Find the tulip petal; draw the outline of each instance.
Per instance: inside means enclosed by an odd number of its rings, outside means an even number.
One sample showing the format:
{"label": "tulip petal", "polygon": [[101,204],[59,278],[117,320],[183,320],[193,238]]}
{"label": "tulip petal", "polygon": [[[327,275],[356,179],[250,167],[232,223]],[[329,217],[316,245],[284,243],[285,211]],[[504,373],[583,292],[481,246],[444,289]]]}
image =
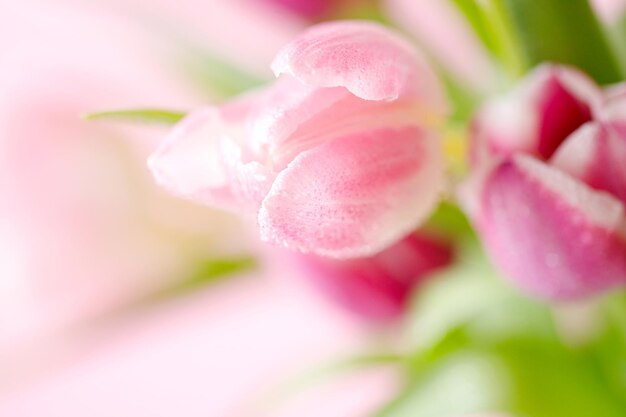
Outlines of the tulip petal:
{"label": "tulip petal", "polygon": [[373,130],[335,138],[301,154],[278,175],[258,214],[262,239],[291,249],[339,258],[367,256],[381,250],[416,228],[436,204],[443,183],[443,166],[440,146],[436,137],[416,127],[408,126],[403,128]]}
{"label": "tulip petal", "polygon": [[267,192],[272,176],[268,169],[257,161],[247,160],[248,151],[244,144],[245,127],[244,123],[257,98],[253,96],[220,108],[212,107],[195,111],[180,122],[148,160],[149,167],[158,183],[170,192],[204,204],[229,209],[236,208],[241,209],[241,205],[249,205],[256,210]]}
{"label": "tulip petal", "polygon": [[597,118],[602,121],[605,125],[609,126],[616,131],[623,137],[626,137],[626,83],[621,83],[607,90],[605,97],[605,100],[602,106],[597,112]]}
{"label": "tulip petal", "polygon": [[549,158],[564,140],[581,125],[591,120],[592,110],[600,101],[600,90],[587,76],[572,68],[552,65],[542,65],[537,68],[510,94],[486,104],[475,120],[473,128],[473,162],[483,161],[485,155],[507,156],[519,152],[529,153],[544,159]]}
{"label": "tulip petal", "polygon": [[563,171],[579,179],[596,190],[606,191],[626,203],[626,157],[626,140],[610,127],[595,123],[588,123],[571,135],[552,158],[551,164]]}
{"label": "tulip petal", "polygon": [[273,168],[278,171],[284,169],[298,154],[314,147],[334,137],[386,126],[399,126],[421,122],[425,125],[434,123],[420,113],[420,109],[408,100],[399,100],[392,102],[369,101],[358,98],[343,88],[318,88],[305,85],[290,77],[282,77],[273,87],[259,107],[251,128],[253,145],[268,153]]}
{"label": "tulip petal", "polygon": [[563,141],[568,136],[580,126],[591,119],[591,98],[585,89],[586,76],[573,69],[554,67],[548,67],[542,75],[544,80],[535,85],[541,119],[537,148],[538,154],[544,158],[549,158]]}
{"label": "tulip petal", "polygon": [[302,268],[312,283],[324,293],[349,310],[367,320],[384,321],[396,319],[405,312],[412,292],[430,273],[449,264],[452,260],[452,248],[448,245],[422,234],[411,234],[386,249],[370,257],[342,260],[302,254],[290,254],[296,262],[296,266]]}
{"label": "tulip petal", "polygon": [[487,249],[495,263],[500,266],[508,278],[521,287],[538,296],[555,299],[566,299],[584,297],[626,283],[626,222],[623,203],[604,192],[596,191],[564,173],[530,156],[518,155],[499,164],[486,178],[481,190],[481,206],[476,221]]}
{"label": "tulip petal", "polygon": [[272,64],[272,69],[276,75],[289,74],[303,83],[320,87],[344,87],[358,97],[367,100],[381,100],[390,101],[405,96],[416,98],[434,112],[440,113],[445,111],[445,97],[435,74],[411,44],[395,33],[377,24],[369,22],[341,21],[319,24],[309,29],[284,47],[278,54]]}
{"label": "tulip petal", "polygon": [[486,161],[493,155],[508,156],[517,152],[527,152],[534,153],[537,142],[537,127],[539,123],[539,117],[533,104],[527,100],[521,100],[514,95],[499,98],[484,104],[472,121],[470,132],[470,161],[473,166],[478,166]]}
{"label": "tulip petal", "polygon": [[[334,114],[327,111],[335,105],[349,96],[353,97],[345,88],[319,88],[303,84],[292,77],[282,77],[272,87],[253,115],[251,127],[251,140],[253,148],[265,151],[280,147],[292,137],[301,125],[306,123],[321,114]],[[318,129],[333,130],[327,126],[335,126],[337,121],[323,119],[321,124],[318,119],[316,125]],[[362,101],[355,98],[354,101]]]}

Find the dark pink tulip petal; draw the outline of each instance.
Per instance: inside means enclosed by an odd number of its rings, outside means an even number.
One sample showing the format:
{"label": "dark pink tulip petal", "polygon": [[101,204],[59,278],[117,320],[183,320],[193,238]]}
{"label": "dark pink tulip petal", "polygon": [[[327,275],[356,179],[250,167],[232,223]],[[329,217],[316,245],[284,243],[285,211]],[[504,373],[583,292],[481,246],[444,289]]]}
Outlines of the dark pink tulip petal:
{"label": "dark pink tulip petal", "polygon": [[507,156],[520,152],[531,154],[546,159],[550,157],[567,136],[592,118],[592,111],[600,100],[600,90],[587,76],[572,68],[552,65],[542,65],[533,71],[513,92],[506,96],[488,103],[482,108],[474,122],[472,134],[472,162],[477,163],[489,156]]}
{"label": "dark pink tulip petal", "polygon": [[306,84],[321,87],[344,87],[356,96],[366,100],[395,100],[401,97],[414,97],[429,110],[438,114],[445,112],[445,96],[435,74],[411,44],[390,30],[372,22],[341,21],[315,25],[284,47],[275,58],[272,68],[276,75],[287,74]]}
{"label": "dark pink tulip petal", "polygon": [[475,219],[487,250],[496,264],[500,266],[507,277],[521,287],[538,296],[553,299],[568,299],[589,296],[616,286],[626,284],[626,219],[622,202],[604,192],[594,190],[576,179],[530,156],[517,155],[496,166],[486,178],[479,190],[480,206]]}
{"label": "dark pink tulip petal", "polygon": [[605,191],[626,203],[626,139],[610,127],[597,123],[589,123],[579,129],[567,139],[552,158],[551,164],[563,171],[575,177],[595,189]]}
{"label": "dark pink tulip petal", "polygon": [[544,75],[543,86],[541,82],[536,86],[539,97],[539,112],[540,116],[539,135],[537,151],[542,158],[549,158],[562,142],[574,131],[583,124],[591,119],[592,104],[593,98],[585,95],[583,90],[576,90],[580,88],[594,89],[588,85],[593,83],[583,74],[572,69],[558,68],[552,68]]}
{"label": "dark pink tulip petal", "polygon": [[296,264],[319,289],[338,303],[366,320],[383,321],[396,319],[405,312],[412,291],[432,272],[448,265],[452,260],[452,248],[448,245],[422,234],[411,234],[384,250],[370,257],[346,260],[339,260],[304,254],[290,254],[295,258]]}
{"label": "dark pink tulip petal", "polygon": [[340,258],[368,256],[381,250],[416,228],[432,210],[438,199],[443,186],[443,163],[438,139],[429,132],[409,125],[403,128],[386,128],[337,137],[299,155],[278,175],[262,205],[259,217],[262,238],[287,248],[304,252],[314,252],[320,255]]}
{"label": "dark pink tulip petal", "polygon": [[273,4],[305,18],[312,19],[317,18],[325,14],[341,1],[338,0],[261,0],[267,3]]}

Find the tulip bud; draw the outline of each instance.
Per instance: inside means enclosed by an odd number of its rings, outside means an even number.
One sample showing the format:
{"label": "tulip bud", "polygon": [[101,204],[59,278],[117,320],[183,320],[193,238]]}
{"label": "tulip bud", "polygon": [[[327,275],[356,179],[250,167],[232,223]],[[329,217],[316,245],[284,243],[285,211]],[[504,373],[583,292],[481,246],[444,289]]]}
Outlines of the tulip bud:
{"label": "tulip bud", "polygon": [[[517,91],[524,91],[534,85],[534,97],[541,96],[543,105],[528,108],[533,119],[538,120],[525,130],[512,130],[501,122],[501,130],[485,129],[496,117],[501,100],[488,104],[481,112],[483,135],[474,138],[474,144],[491,153],[476,169],[462,191],[462,197],[487,250],[494,262],[511,281],[535,295],[551,299],[568,299],[585,297],[626,283],[626,169],[623,163],[626,158],[626,137],[620,128],[622,120],[614,107],[616,98],[602,97],[600,91],[582,82],[582,75],[560,67],[542,67],[531,74]],[[514,106],[528,106],[528,95],[513,95],[508,98]],[[511,136],[518,139],[515,143],[508,141]],[[545,81],[537,82],[539,75]]]}
{"label": "tulip bud", "polygon": [[257,215],[262,239],[286,248],[335,258],[364,257],[377,253],[419,226],[436,205],[443,186],[444,172],[441,145],[432,121],[444,114],[446,105],[442,90],[432,70],[412,46],[398,35],[377,24],[364,22],[334,22],[314,26],[283,48],[271,65],[279,80],[269,87],[220,106],[194,112],[177,126],[150,159],[149,164],[158,183],[173,192],[212,206],[224,207]]}
{"label": "tulip bud", "polygon": [[598,89],[588,77],[579,71],[568,67],[549,65],[542,65],[535,69],[510,93],[487,103],[478,113],[473,123],[472,130],[473,149],[471,156],[472,162],[476,164],[486,157],[495,155],[508,156],[518,152],[528,153],[545,159],[550,157],[567,136],[592,117],[592,108],[600,100],[600,93]]}

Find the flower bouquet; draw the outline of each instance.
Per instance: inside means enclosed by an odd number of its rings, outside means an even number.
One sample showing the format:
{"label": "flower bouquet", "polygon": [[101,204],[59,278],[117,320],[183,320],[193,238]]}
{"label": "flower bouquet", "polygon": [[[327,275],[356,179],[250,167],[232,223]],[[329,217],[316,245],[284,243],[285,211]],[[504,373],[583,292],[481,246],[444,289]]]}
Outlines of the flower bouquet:
{"label": "flower bouquet", "polygon": [[[155,143],[146,164],[156,184],[174,196],[238,215],[254,236],[251,252],[262,266],[310,285],[368,330],[372,342],[360,354],[316,367],[304,387],[365,369],[390,368],[399,378],[392,395],[366,415],[385,417],[517,416],[522,417],[620,417],[626,415],[626,23],[617,9],[609,16],[586,0],[452,0],[448,2],[378,1],[274,1],[269,7],[295,14],[308,26],[277,50],[270,67],[276,79],[251,81],[244,70],[229,62],[232,91],[186,112],[163,107],[108,111],[87,115],[92,119],[168,124],[159,143]],[[440,7],[446,18],[428,22],[428,7]],[[205,72],[218,71],[214,62]]]}

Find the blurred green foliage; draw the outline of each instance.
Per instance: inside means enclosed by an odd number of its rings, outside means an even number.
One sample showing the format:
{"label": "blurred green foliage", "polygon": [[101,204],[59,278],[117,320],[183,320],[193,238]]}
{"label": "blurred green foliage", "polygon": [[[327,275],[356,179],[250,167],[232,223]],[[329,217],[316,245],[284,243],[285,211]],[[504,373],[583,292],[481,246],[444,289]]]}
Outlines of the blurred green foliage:
{"label": "blurred green foliage", "polygon": [[514,32],[519,41],[521,50],[527,62],[532,66],[545,62],[555,62],[573,65],[579,67],[601,84],[613,83],[621,80],[622,76],[619,65],[599,22],[587,0],[491,0],[501,3],[512,23]]}
{"label": "blurred green foliage", "polygon": [[190,45],[181,49],[180,55],[177,61],[181,63],[179,67],[189,81],[196,87],[206,92],[208,96],[220,99],[225,99],[244,92],[262,85],[268,81],[232,63],[228,60],[199,46]]}
{"label": "blurred green foliage", "polygon": [[528,67],[528,63],[525,56],[521,54],[519,40],[512,28],[512,23],[506,14],[501,1],[497,0],[480,1],[476,0],[451,0],[464,16],[476,34],[478,38],[495,59],[506,71],[512,80],[524,74]]}
{"label": "blurred green foliage", "polygon": [[482,412],[505,412],[522,417],[621,417],[626,413],[626,358],[624,325],[626,318],[626,298],[608,298],[600,304],[605,309],[612,306],[613,317],[597,323],[597,334],[580,345],[572,345],[566,342],[558,323],[554,320],[552,308],[542,302],[528,298],[501,282],[476,245],[469,242],[462,249],[458,264],[433,279],[432,283],[418,294],[409,331],[415,350],[410,356],[405,389],[375,417],[442,417]]}

